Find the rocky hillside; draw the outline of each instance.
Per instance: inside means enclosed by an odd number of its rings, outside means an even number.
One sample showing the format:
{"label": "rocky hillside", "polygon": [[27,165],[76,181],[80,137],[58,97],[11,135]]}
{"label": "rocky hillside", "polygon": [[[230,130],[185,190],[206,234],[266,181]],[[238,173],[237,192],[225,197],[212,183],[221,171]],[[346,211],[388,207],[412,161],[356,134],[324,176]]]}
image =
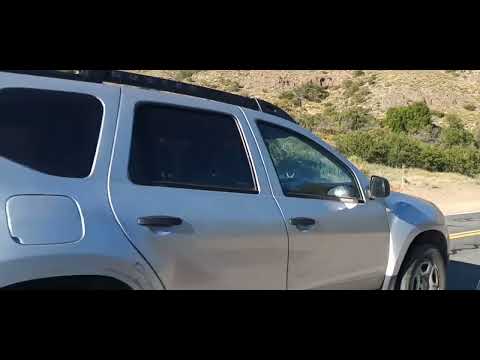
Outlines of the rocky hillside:
{"label": "rocky hillside", "polygon": [[[338,110],[348,109],[353,106],[359,106],[367,110],[377,118],[382,118],[389,108],[423,100],[432,110],[447,114],[456,114],[462,119],[469,130],[480,124],[480,70],[449,70],[445,71],[433,70],[414,70],[410,71],[388,70],[366,70],[362,71],[332,70],[250,70],[246,71],[236,70],[183,70],[179,71],[165,70],[136,70],[140,73],[195,83],[236,93],[262,98],[282,106],[296,117],[305,114],[313,115],[321,113],[330,106]],[[308,83],[326,90],[326,97],[320,100],[310,101],[304,98],[300,103],[293,103],[288,93]],[[439,125],[442,125],[442,119],[438,118]]]}
{"label": "rocky hillside", "polygon": [[[389,109],[421,102],[428,106],[432,123],[438,127],[427,127],[426,135],[421,132],[417,134],[388,133],[393,140],[392,151],[388,150],[388,144],[378,144],[377,149],[383,150],[391,161],[372,161],[363,159],[367,152],[362,150],[349,158],[368,175],[374,174],[387,177],[396,191],[401,191],[433,201],[447,214],[468,211],[480,211],[480,175],[468,176],[458,174],[466,172],[453,169],[451,174],[445,164],[451,162],[455,165],[462,163],[467,169],[477,166],[480,150],[480,71],[396,71],[392,70],[378,71],[287,70],[277,71],[253,70],[249,71],[227,70],[216,71],[184,70],[179,71],[149,70],[137,70],[135,72],[188,82],[249,96],[259,97],[279,105],[298,119],[303,125],[319,132],[324,140],[335,142],[335,134],[329,134],[330,119],[336,119],[336,133],[354,136],[364,135],[365,123],[377,128],[384,128],[384,120]],[[402,167],[386,164],[401,156],[410,159],[413,152],[421,160],[419,164]],[[470,137],[458,124],[454,126],[450,114],[455,115],[467,130],[476,135],[476,148]],[[436,161],[444,167],[442,172],[430,172],[428,168],[435,168]],[[349,119],[353,120],[345,130],[338,123]],[[404,150],[401,155],[394,147],[399,143]],[[424,149],[426,154],[417,154],[413,149]],[[452,148],[451,134],[457,134]],[[419,139],[428,143],[410,143]],[[352,145],[351,140],[340,145]]]}

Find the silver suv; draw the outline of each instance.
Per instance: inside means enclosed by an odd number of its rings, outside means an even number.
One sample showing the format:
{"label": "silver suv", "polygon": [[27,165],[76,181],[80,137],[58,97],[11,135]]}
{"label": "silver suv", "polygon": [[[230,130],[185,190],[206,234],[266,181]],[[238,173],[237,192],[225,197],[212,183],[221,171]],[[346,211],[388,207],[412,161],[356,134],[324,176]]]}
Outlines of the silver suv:
{"label": "silver suv", "polygon": [[435,205],[423,200],[390,191],[388,180],[378,177],[367,178],[336,150],[301,127],[283,111],[264,101],[185,84],[115,71],[68,73],[46,72],[5,72],[0,72],[0,287],[10,289],[311,289],[445,289],[449,249],[448,233],[444,217]]}

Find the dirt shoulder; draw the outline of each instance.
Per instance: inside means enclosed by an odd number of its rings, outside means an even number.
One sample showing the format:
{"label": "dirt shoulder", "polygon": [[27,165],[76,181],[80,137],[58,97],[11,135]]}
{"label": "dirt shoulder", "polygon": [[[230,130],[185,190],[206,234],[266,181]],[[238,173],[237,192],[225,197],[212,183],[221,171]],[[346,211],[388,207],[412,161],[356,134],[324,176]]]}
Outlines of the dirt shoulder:
{"label": "dirt shoulder", "polygon": [[440,208],[445,215],[450,215],[459,213],[480,212],[480,177],[473,178],[453,173],[445,173],[431,172],[420,169],[402,169],[392,168],[380,165],[367,163],[359,159],[353,158],[352,162],[356,165],[368,176],[373,175],[377,175],[385,177],[389,180],[392,190],[405,193],[425,199],[434,203]]}
{"label": "dirt shoulder", "polygon": [[450,215],[462,213],[476,212],[480,212],[480,185],[470,184],[463,184],[461,185],[452,184],[439,188],[429,188],[414,186],[409,186],[399,191],[428,200],[436,204],[442,211],[446,215]]}

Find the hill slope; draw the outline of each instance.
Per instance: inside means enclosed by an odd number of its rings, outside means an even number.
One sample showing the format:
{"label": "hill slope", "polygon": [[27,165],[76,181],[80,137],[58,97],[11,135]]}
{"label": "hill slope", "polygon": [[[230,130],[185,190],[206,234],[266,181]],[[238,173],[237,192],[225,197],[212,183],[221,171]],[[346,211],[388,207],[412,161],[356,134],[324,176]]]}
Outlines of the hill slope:
{"label": "hill slope", "polygon": [[[280,94],[309,82],[323,85],[330,95],[320,103],[304,101],[300,108],[294,110],[295,116],[302,113],[317,114],[325,110],[326,104],[342,110],[353,105],[358,105],[368,110],[377,117],[382,117],[389,108],[424,100],[431,109],[439,112],[457,114],[464,121],[467,128],[471,129],[480,124],[480,70],[456,71],[424,70],[401,71],[397,70],[365,70],[360,76],[358,71],[335,70],[232,70],[178,71],[164,70],[138,70],[139,73],[196,83],[249,96],[255,96],[281,105]],[[346,95],[347,81],[363,83],[359,88],[363,95],[359,99]]]}

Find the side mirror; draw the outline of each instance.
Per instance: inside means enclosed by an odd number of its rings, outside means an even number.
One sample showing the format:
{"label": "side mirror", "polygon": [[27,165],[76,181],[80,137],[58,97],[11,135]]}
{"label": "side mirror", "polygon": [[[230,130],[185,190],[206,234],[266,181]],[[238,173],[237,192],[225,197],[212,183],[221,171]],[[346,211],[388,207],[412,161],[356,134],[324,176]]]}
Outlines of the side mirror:
{"label": "side mirror", "polygon": [[370,180],[370,195],[375,198],[384,198],[389,196],[390,194],[390,185],[387,179],[377,176],[372,176]]}

